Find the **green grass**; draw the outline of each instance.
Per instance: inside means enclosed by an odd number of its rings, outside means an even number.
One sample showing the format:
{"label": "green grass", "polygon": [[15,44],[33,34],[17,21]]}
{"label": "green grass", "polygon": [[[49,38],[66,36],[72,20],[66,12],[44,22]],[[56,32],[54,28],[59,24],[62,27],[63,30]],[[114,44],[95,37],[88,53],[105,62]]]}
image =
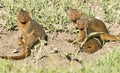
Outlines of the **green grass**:
{"label": "green grass", "polygon": [[[69,19],[66,14],[65,10],[68,6],[74,8],[80,9],[85,15],[90,16],[94,16],[95,11],[88,6],[89,3],[92,4],[97,4],[95,3],[101,4],[100,7],[102,8],[103,14],[104,15],[99,15],[103,17],[104,21],[106,21],[110,23],[112,22],[115,23],[120,23],[120,1],[118,0],[89,0],[89,2],[87,2],[87,0],[28,0],[0,0],[0,6],[3,6],[5,10],[5,12],[1,12],[0,22],[0,26],[1,26],[7,29],[10,29],[17,25],[16,15],[18,10],[22,8],[29,11],[31,13],[31,17],[37,21],[42,25],[43,25],[46,30],[50,32],[59,31],[57,30],[62,30],[66,29],[66,24],[70,22]],[[72,73],[120,73],[120,50],[119,46],[116,50],[116,48],[111,52],[106,55],[106,57],[102,58],[92,62],[85,63],[84,67],[79,69]],[[21,65],[23,64],[17,65],[8,60],[0,60],[0,73],[38,73],[61,73],[61,70],[57,69],[50,69],[48,70],[40,67],[36,67],[33,65],[30,66],[26,64],[27,65]],[[70,71],[64,71],[64,69],[62,73],[70,73]],[[4,21],[4,23],[1,23],[1,21]]]}
{"label": "green grass", "polygon": [[119,6],[120,1],[116,0],[109,0],[111,1],[107,0],[106,1],[104,0],[103,1],[103,10],[105,14],[104,15],[105,20],[108,22],[114,22],[119,23],[120,22],[119,18],[120,12],[119,7],[120,9],[120,4]]}
{"label": "green grass", "polygon": [[[80,0],[82,1],[76,0],[55,0],[51,1],[47,0],[28,0],[30,1],[22,0],[1,0],[0,3],[1,6],[5,6],[4,7],[6,10],[5,14],[3,11],[2,16],[4,18],[0,18],[1,20],[5,20],[5,23],[2,24],[2,26],[8,29],[12,28],[12,27],[17,25],[16,18],[17,11],[22,8],[29,11],[31,13],[31,17],[36,20],[42,25],[49,31],[55,31],[64,29],[67,22],[69,22],[69,20],[66,14],[65,10],[68,6],[70,7],[79,9],[88,16],[94,16],[94,9],[92,9],[88,6],[88,2],[85,2],[85,0]],[[119,21],[120,9],[119,11],[120,6],[119,4],[120,2],[115,0],[96,0],[98,1],[94,0],[91,0],[90,3],[93,4],[98,3],[98,4],[100,3],[101,4],[101,8],[103,9],[104,14],[103,16],[106,21],[111,22],[119,22],[120,20]]]}
{"label": "green grass", "polygon": [[[1,4],[8,10],[6,14],[4,14],[5,18],[3,18],[7,20],[7,21],[5,25],[3,26],[9,29],[10,28],[16,25],[17,25],[16,18],[17,10],[21,9],[22,8],[29,11],[31,13],[31,17],[36,20],[42,25],[49,31],[55,31],[63,29],[65,27],[65,23],[69,22],[68,21],[68,18],[67,18],[65,10],[68,5],[67,4],[71,2],[72,4],[71,0],[68,1],[64,0],[55,0],[51,2],[50,1],[42,0],[31,0],[27,1],[23,0],[9,0],[5,1],[1,1]],[[70,3],[69,5],[71,5]]]}
{"label": "green grass", "polygon": [[120,71],[120,52],[119,54],[120,50],[120,46],[118,50],[118,46],[116,49],[115,47],[113,51],[108,53],[106,57],[101,57],[101,59],[98,59],[92,62],[86,63],[84,68],[83,69],[84,73],[119,73]]}

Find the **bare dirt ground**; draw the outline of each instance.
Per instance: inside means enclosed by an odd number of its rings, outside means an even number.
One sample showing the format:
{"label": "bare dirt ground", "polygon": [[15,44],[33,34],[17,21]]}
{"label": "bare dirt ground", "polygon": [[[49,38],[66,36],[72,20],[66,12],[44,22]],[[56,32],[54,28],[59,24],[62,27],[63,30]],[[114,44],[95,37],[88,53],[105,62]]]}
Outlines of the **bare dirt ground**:
{"label": "bare dirt ground", "polygon": [[[13,62],[17,64],[21,63],[26,64],[31,64],[44,67],[48,68],[51,67],[59,67],[65,69],[69,68],[71,64],[71,63],[66,57],[65,59],[65,54],[71,53],[75,53],[77,48],[79,48],[71,43],[69,43],[65,40],[68,39],[72,38],[76,36],[77,35],[66,32],[54,32],[52,33],[48,33],[48,45],[44,46],[45,45],[40,46],[37,48],[31,49],[32,52],[30,56],[24,59],[20,60],[13,60]],[[14,30],[8,31],[6,30],[1,27],[0,28],[0,55],[18,55],[22,52],[22,48],[19,48],[17,45],[17,40],[20,35],[20,31],[14,31],[16,30],[12,31]],[[107,52],[111,51],[114,47],[120,46],[120,43],[118,42],[106,42],[104,46],[98,51],[92,54],[90,54],[82,52],[79,54],[80,60],[82,62],[73,61],[73,68],[78,68],[83,65],[85,61],[89,61],[100,58],[101,57],[105,56]],[[110,33],[115,35],[120,33],[119,28],[120,30],[120,25],[115,25],[106,23],[106,24],[109,29],[108,29]],[[56,49],[60,52],[57,53],[53,53],[49,55],[47,57],[43,57],[42,59],[39,58],[43,55],[48,54],[48,52],[50,52],[54,49]],[[18,53],[16,53],[12,52],[16,49],[18,50]],[[68,25],[70,25],[69,23]]]}

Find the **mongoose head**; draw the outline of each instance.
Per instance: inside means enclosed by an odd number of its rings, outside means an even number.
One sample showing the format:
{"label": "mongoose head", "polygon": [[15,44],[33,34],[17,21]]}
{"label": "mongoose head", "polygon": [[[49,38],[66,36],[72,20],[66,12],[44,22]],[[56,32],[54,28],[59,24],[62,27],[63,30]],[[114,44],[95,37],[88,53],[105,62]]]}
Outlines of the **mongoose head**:
{"label": "mongoose head", "polygon": [[80,30],[84,30],[87,26],[87,24],[88,20],[86,19],[80,19],[76,21],[76,28]]}
{"label": "mongoose head", "polygon": [[66,12],[67,12],[68,17],[74,22],[76,22],[76,20],[80,19],[82,14],[82,12],[80,10],[68,8]]}
{"label": "mongoose head", "polygon": [[22,9],[17,12],[17,17],[18,21],[22,23],[22,24],[26,24],[30,19],[30,17],[29,12]]}

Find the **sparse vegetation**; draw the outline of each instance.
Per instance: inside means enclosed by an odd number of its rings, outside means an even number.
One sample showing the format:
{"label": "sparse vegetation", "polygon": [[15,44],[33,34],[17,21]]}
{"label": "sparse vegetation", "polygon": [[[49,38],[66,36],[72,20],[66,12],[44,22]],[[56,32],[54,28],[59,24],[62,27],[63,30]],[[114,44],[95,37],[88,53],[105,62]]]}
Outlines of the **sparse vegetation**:
{"label": "sparse vegetation", "polygon": [[[115,23],[120,24],[120,1],[118,0],[28,0],[0,0],[0,6],[1,10],[3,8],[4,10],[0,12],[0,26],[1,26],[7,29],[10,29],[17,25],[16,17],[17,11],[17,10],[22,8],[26,10],[30,11],[32,18],[34,19],[43,25],[47,31],[52,32],[66,29],[66,24],[69,23],[69,20],[67,16],[66,15],[65,9],[69,6],[70,7],[80,9],[85,15],[90,16],[95,16],[95,13],[100,11],[99,10],[99,9],[95,10],[95,6],[97,3],[100,9],[101,7],[102,11],[104,11],[99,13],[102,15],[98,15],[104,17],[100,19],[105,19],[102,21],[106,21],[110,23]],[[120,47],[116,47],[112,52],[110,52],[104,57],[95,61],[90,62],[86,63],[86,61],[84,67],[79,69],[80,70],[73,70],[77,72],[71,72],[72,73],[120,73]],[[32,65],[30,65],[30,66],[26,64],[22,65],[23,64],[16,65],[15,63],[11,63],[11,61],[9,60],[0,60],[0,73],[39,73],[71,73],[69,72],[71,71],[59,70],[58,68],[54,69],[47,69]],[[94,7],[92,7],[93,5]],[[62,71],[64,72],[61,72]]]}
{"label": "sparse vegetation", "polygon": [[[105,57],[101,57],[101,58],[94,61],[94,60],[89,62],[85,62],[85,63],[84,67],[80,67],[80,69],[78,70],[74,70],[74,72],[71,72],[72,73],[119,73],[120,71],[120,52],[119,54],[120,50],[120,47],[116,47],[118,48],[114,48],[113,51],[108,53]],[[47,69],[40,67],[32,65],[29,65],[21,63],[18,65],[14,64],[16,63],[11,63],[11,61],[9,60],[0,60],[0,72],[3,73],[34,73],[32,72],[37,73],[70,73],[70,72],[70,71],[64,70],[60,70],[59,67],[54,69],[53,68],[49,69]]]}
{"label": "sparse vegetation", "polygon": [[[113,48],[115,49],[111,51],[113,52],[109,52],[106,57],[101,57],[101,59],[97,59],[96,61],[92,62],[86,63],[84,68],[82,69],[83,73],[119,73],[120,72],[119,68],[120,69],[119,65],[120,65],[119,61],[120,63],[120,56],[119,58],[120,54],[119,55],[120,50],[120,47],[116,47],[116,48]],[[118,50],[117,48],[118,48],[119,48]]]}

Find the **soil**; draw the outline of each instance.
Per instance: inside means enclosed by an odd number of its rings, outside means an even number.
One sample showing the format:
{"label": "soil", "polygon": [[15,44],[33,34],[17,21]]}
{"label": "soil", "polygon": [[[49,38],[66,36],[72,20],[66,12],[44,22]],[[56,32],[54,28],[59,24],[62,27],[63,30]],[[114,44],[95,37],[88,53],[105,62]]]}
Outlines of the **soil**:
{"label": "soil", "polygon": [[[75,53],[78,48],[78,46],[77,45],[73,45],[73,44],[66,41],[68,39],[72,39],[77,36],[76,35],[76,34],[71,33],[67,32],[63,31],[65,32],[58,32],[48,33],[48,45],[42,45],[36,44],[33,49],[31,49],[32,52],[30,56],[25,58],[26,59],[17,60],[13,60],[14,63],[18,64],[20,63],[31,64],[47,68],[54,67],[58,67],[64,69],[69,69],[70,65],[71,65],[71,61],[68,59],[67,59],[66,55],[71,53]],[[20,31],[18,30],[13,30],[7,31],[7,30],[2,28],[1,26],[0,29],[0,53],[1,51],[0,55],[17,55],[21,54],[22,50],[22,48],[21,48],[17,45],[17,41],[20,36]],[[89,54],[84,52],[80,52],[78,60],[80,61],[73,60],[72,63],[74,69],[78,68],[84,64],[84,62],[89,61],[91,61],[97,59],[101,57],[103,57],[115,47],[120,46],[120,44],[119,42],[115,42],[109,41],[111,42],[106,42],[104,46],[99,50],[96,52],[92,54]],[[114,26],[111,24],[106,23],[106,25],[107,25],[109,29],[108,29],[110,33],[115,35],[120,33],[118,30],[120,29],[120,25],[117,25],[117,24]],[[48,53],[52,51],[55,50],[58,52],[50,54],[48,56]],[[13,51],[17,50],[18,52],[16,53]],[[44,56],[45,54],[45,57],[41,58],[41,56]],[[68,24],[68,28],[69,26],[70,25],[72,24]]]}
{"label": "soil", "polygon": [[[91,61],[97,59],[101,57],[103,57],[109,52],[111,52],[114,47],[116,47],[120,46],[120,43],[116,41],[117,42],[114,42],[110,41],[105,43],[101,49],[94,53],[90,54],[83,52],[79,52],[81,53],[77,56],[79,57],[78,59],[79,61],[74,60],[72,61],[71,61],[68,59],[66,57],[67,54],[75,53],[78,48],[78,46],[76,45],[71,44],[73,43],[69,43],[65,40],[68,39],[73,39],[77,35],[69,32],[63,31],[61,32],[57,32],[47,33],[48,35],[48,45],[42,45],[36,44],[32,50],[31,48],[31,55],[23,59],[19,60],[12,60],[12,62],[18,64],[31,65],[39,66],[47,68],[58,67],[64,69],[69,69],[71,67],[71,63],[72,63],[72,67],[76,69],[77,68],[79,68],[84,65],[84,62]],[[17,41],[21,34],[19,30],[9,30],[9,31],[0,27],[0,55],[17,55],[21,54],[22,50],[22,48],[21,48],[17,45]],[[120,34],[119,28],[120,30],[120,25],[118,24],[110,23],[105,22],[106,26],[109,31],[109,33],[115,35]],[[101,13],[97,13],[99,12],[101,12],[101,9],[95,8],[99,10],[94,10],[97,12],[95,15],[97,18],[102,18],[99,16],[102,16]],[[71,29],[73,25],[69,24],[66,25],[67,29]],[[58,52],[54,53],[48,55],[48,53],[57,49]],[[47,56],[42,58],[40,57],[44,55],[46,55]],[[15,53],[16,49],[19,52]],[[1,20],[0,24],[2,22]],[[73,32],[75,31],[74,29]],[[2,58],[1,60],[3,60]]]}

